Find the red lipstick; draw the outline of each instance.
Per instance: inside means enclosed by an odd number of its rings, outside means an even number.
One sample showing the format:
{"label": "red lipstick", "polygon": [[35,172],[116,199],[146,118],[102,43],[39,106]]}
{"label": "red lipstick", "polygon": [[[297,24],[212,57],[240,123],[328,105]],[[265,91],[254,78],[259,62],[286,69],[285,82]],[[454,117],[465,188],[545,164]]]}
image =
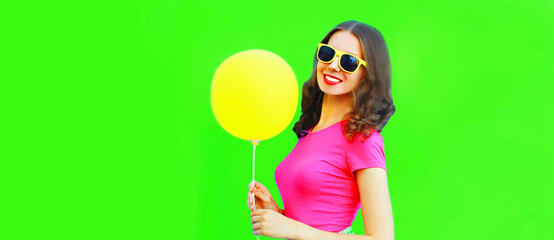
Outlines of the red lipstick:
{"label": "red lipstick", "polygon": [[326,84],[331,85],[335,85],[340,83],[343,82],[342,80],[336,77],[330,75],[324,74],[323,75],[323,79]]}

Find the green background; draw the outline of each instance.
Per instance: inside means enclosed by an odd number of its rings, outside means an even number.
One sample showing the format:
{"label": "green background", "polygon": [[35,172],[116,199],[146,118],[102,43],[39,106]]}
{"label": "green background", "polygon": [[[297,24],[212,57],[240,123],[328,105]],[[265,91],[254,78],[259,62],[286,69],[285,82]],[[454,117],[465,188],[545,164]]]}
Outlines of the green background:
{"label": "green background", "polygon": [[[296,73],[299,87],[309,77],[316,45],[331,28],[342,21],[354,19],[373,25],[384,35],[389,48],[393,72],[392,91],[397,111],[383,131],[396,239],[552,239],[554,188],[554,115],[553,111],[554,1],[349,1],[286,2],[186,1],[9,1],[0,4],[0,105],[0,239],[253,239],[247,206],[247,186],[251,179],[251,144],[227,134],[215,120],[210,104],[211,80],[218,65],[232,54],[249,49],[266,49],[283,57]],[[290,127],[299,117],[299,108],[294,120],[285,132],[258,145],[256,170],[257,180],[267,185],[281,207],[282,203],[273,175],[277,165],[293,148],[297,140]],[[363,223],[359,214],[353,226],[355,233],[363,234]]]}

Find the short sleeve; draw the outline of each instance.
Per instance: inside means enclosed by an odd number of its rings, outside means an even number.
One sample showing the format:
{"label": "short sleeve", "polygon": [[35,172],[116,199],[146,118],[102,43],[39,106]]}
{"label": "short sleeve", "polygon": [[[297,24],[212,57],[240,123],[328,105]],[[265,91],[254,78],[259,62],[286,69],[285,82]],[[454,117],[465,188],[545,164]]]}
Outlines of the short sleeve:
{"label": "short sleeve", "polygon": [[348,144],[348,148],[346,151],[346,163],[349,170],[352,176],[356,170],[368,168],[381,168],[387,171],[386,166],[384,150],[384,142],[382,137],[378,131],[372,131],[369,138],[362,142],[358,139],[354,139],[352,143]]}

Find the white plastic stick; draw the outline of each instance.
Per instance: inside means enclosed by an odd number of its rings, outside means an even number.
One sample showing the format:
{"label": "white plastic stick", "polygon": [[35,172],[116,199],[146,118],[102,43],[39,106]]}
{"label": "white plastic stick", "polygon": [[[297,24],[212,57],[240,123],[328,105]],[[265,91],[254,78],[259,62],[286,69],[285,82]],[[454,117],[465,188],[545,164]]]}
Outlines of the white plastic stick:
{"label": "white plastic stick", "polygon": [[[252,181],[254,184],[254,188],[255,186],[255,155],[256,147],[259,142],[259,140],[251,140],[251,142],[253,146],[253,160],[252,177]],[[253,192],[254,196],[253,207],[254,211],[256,208],[255,195]],[[255,235],[257,236],[257,240],[259,240],[259,235]]]}

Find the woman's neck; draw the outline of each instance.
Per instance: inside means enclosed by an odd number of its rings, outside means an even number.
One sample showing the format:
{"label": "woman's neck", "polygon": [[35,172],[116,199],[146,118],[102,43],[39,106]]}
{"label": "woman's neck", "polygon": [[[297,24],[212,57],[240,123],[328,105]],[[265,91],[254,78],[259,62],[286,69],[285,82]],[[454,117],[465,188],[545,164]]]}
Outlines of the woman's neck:
{"label": "woman's neck", "polygon": [[324,94],[322,106],[321,115],[319,121],[314,128],[323,128],[348,118],[347,113],[352,112],[352,95],[350,94],[338,95],[334,95]]}

